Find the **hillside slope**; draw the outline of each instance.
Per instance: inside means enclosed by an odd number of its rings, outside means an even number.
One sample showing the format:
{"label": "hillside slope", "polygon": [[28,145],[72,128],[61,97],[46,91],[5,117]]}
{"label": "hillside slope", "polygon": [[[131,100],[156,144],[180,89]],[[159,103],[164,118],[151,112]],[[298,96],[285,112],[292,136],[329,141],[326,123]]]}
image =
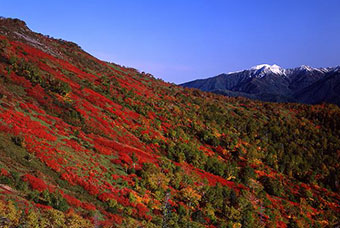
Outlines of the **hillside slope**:
{"label": "hillside slope", "polygon": [[[262,64],[247,70],[225,74],[221,74],[217,76],[205,79],[201,79],[181,84],[183,86],[189,88],[196,88],[201,90],[234,97],[245,97],[264,101],[281,102],[294,102],[310,104],[316,104],[324,102],[337,104],[340,105],[340,97],[338,88],[340,77],[340,67],[326,68],[314,68],[307,66],[303,66],[292,69],[284,69],[276,65]],[[330,76],[334,80],[327,80]]]}
{"label": "hillside slope", "polygon": [[0,24],[0,226],[57,227],[307,227],[333,227],[339,222],[340,206],[339,182],[340,130],[340,108],[333,105],[309,105],[261,103],[245,99],[229,98],[192,89],[187,89],[155,79],[152,75],[119,65],[98,60],[73,43],[55,39],[30,31],[22,20],[1,18]]}

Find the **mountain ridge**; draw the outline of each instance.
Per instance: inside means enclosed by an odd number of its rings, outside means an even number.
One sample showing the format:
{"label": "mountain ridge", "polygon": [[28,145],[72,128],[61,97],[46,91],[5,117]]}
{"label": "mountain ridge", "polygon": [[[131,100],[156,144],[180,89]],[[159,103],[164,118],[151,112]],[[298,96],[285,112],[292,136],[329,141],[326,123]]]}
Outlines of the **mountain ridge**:
{"label": "mountain ridge", "polygon": [[[284,102],[299,102],[313,104],[320,102],[330,102],[340,105],[340,95],[338,91],[328,91],[336,96],[328,97],[327,95],[327,91],[324,91],[323,99],[317,99],[316,97],[308,99],[300,99],[302,90],[306,93],[305,97],[315,92],[314,90],[308,91],[308,87],[315,83],[323,83],[321,79],[326,77],[331,74],[340,75],[339,71],[340,67],[315,68],[304,65],[294,68],[284,69],[277,65],[261,64],[246,70],[223,74],[205,79],[200,79],[180,84],[181,86],[200,89],[204,91],[213,92],[226,95],[242,96],[265,101]],[[339,84],[339,79],[332,81],[336,84],[335,87]],[[333,76],[339,78],[340,76]]]}

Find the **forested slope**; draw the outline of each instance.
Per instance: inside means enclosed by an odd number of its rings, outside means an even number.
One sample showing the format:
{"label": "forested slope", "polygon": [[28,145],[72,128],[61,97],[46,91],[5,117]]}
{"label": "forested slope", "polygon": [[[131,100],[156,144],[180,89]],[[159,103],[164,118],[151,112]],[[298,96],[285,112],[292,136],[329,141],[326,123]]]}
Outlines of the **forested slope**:
{"label": "forested slope", "polygon": [[340,207],[339,203],[340,109],[334,105],[309,105],[266,103],[237,98],[231,98],[184,88],[155,79],[152,75],[119,65],[98,60],[73,43],[55,39],[30,31],[22,21],[13,19],[0,19],[0,226],[15,226],[93,227],[261,227],[333,227],[339,221]]}

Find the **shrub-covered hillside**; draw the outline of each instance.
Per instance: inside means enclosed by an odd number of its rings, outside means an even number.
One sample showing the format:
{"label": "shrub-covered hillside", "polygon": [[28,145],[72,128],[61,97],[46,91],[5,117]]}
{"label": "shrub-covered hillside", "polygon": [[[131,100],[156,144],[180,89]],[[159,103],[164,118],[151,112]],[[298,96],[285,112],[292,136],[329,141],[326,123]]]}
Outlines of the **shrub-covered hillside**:
{"label": "shrub-covered hillside", "polygon": [[226,97],[184,88],[155,79],[152,75],[112,63],[101,61],[85,52],[77,44],[31,32],[21,20],[1,18],[0,26],[0,227],[335,227],[340,217],[339,171],[340,143],[340,110],[338,106],[325,104],[319,105],[282,104],[257,102],[246,99]]}

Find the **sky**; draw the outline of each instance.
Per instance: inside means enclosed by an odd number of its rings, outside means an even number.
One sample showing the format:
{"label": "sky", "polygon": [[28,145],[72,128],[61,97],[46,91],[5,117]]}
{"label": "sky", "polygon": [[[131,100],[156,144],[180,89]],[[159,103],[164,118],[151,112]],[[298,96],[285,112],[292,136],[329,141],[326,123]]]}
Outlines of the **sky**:
{"label": "sky", "polygon": [[209,77],[224,73],[246,69],[259,64],[276,64],[285,68],[291,68],[303,65],[308,65],[315,67],[340,66],[340,0],[119,0],[60,0],[56,1],[36,0],[0,0],[0,16],[23,19],[29,28],[37,32],[77,43],[86,51],[100,59],[135,68],[149,73],[168,82],[179,83],[190,81],[196,79]]}

